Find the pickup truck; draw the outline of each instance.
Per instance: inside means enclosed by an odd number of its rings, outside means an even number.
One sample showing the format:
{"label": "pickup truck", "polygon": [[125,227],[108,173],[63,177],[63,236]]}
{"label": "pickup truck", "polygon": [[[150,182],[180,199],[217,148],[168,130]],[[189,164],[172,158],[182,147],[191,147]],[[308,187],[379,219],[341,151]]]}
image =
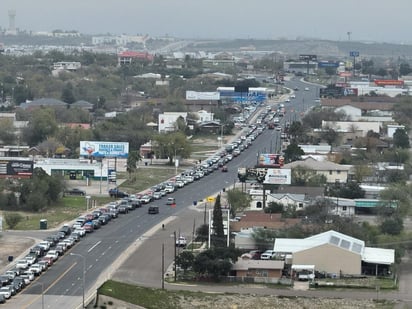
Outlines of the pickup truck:
{"label": "pickup truck", "polygon": [[183,236],[179,236],[177,240],[176,241],[176,246],[179,247],[186,247],[187,243],[187,241],[186,237]]}
{"label": "pickup truck", "polygon": [[129,194],[120,190],[117,188],[113,188],[109,190],[109,196],[111,197],[120,198],[124,198],[129,196]]}

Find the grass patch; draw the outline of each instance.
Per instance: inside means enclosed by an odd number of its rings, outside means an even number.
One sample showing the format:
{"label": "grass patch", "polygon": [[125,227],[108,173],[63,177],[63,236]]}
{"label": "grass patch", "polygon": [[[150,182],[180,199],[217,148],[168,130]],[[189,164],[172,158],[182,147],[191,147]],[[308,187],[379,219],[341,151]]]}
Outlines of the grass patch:
{"label": "grass patch", "polygon": [[23,216],[23,220],[14,228],[17,230],[36,230],[40,229],[40,219],[47,219],[48,228],[54,228],[59,226],[63,222],[72,220],[86,210],[86,201],[84,197],[64,197],[58,204],[40,213],[26,212],[18,212]]}
{"label": "grass patch", "polygon": [[[160,168],[140,168],[128,179],[125,177],[127,179],[120,187],[121,189],[133,194],[133,193],[140,192],[155,185],[159,183],[167,180],[174,176],[175,176],[175,167],[167,166],[163,166]],[[178,172],[182,171],[184,170],[178,167]]]}
{"label": "grass patch", "polygon": [[395,280],[391,278],[386,278],[366,277],[368,278],[352,279],[348,278],[338,279],[318,279],[316,283],[313,287],[317,288],[328,289],[344,288],[347,289],[369,289],[376,290],[377,286],[381,290],[394,290],[398,288],[397,284]]}
{"label": "grass patch", "polygon": [[128,302],[137,305],[145,307],[143,308],[152,309],[159,308],[170,309],[179,308],[179,304],[178,297],[175,293],[169,292],[166,290],[156,289],[141,287],[136,286],[109,280],[102,285],[98,290],[98,294],[100,294],[108,296]]}

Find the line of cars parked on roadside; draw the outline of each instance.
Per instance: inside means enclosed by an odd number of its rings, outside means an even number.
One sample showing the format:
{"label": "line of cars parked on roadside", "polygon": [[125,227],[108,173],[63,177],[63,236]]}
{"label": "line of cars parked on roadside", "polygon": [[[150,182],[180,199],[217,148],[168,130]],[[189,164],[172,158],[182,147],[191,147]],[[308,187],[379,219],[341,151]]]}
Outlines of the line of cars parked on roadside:
{"label": "line of cars parked on roadside", "polygon": [[11,269],[0,275],[0,303],[4,303],[8,299],[15,295],[23,289],[50,267],[52,266],[54,262],[78,241],[85,233],[80,231],[72,232],[72,229],[68,225],[64,225],[56,234],[49,236],[31,248],[29,253],[23,258],[16,261]]}

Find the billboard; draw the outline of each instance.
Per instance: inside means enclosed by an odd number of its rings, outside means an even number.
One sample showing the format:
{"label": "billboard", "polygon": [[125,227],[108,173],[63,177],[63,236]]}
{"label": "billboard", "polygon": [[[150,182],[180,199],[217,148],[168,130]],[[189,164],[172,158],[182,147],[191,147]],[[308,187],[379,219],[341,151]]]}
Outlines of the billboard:
{"label": "billboard", "polygon": [[129,143],[125,142],[112,142],[90,141],[80,141],[80,156],[92,157],[123,158],[127,158],[129,150]]}
{"label": "billboard", "polygon": [[402,86],[404,85],[404,81],[402,80],[374,80],[374,83],[378,86]]}
{"label": "billboard", "polygon": [[358,94],[358,89],[356,88],[350,88],[348,87],[343,89],[343,95],[346,96],[357,96]]}
{"label": "billboard", "polygon": [[285,184],[291,184],[291,169],[267,169],[267,174],[266,172],[265,178],[263,182],[265,184],[274,184],[278,185]]}
{"label": "billboard", "polygon": [[318,64],[319,69],[320,68],[324,68],[329,67],[338,68],[339,66],[339,62],[326,61],[322,61],[318,62]]}
{"label": "billboard", "polygon": [[256,182],[266,184],[291,184],[291,169],[265,168],[238,168],[238,177],[241,182],[252,182],[252,183]]}
{"label": "billboard", "polygon": [[186,91],[186,100],[220,100],[220,93],[218,92],[202,92],[190,91]]}
{"label": "billboard", "polygon": [[33,161],[29,160],[18,160],[0,159],[0,178],[6,178],[10,177],[15,178],[31,178],[33,173]]}
{"label": "billboard", "polygon": [[284,159],[282,155],[278,154],[259,154],[258,157],[257,167],[280,168],[284,165]]}
{"label": "billboard", "polygon": [[300,56],[299,54],[299,59],[305,61],[316,61],[317,59],[317,55],[309,54],[301,54]]}

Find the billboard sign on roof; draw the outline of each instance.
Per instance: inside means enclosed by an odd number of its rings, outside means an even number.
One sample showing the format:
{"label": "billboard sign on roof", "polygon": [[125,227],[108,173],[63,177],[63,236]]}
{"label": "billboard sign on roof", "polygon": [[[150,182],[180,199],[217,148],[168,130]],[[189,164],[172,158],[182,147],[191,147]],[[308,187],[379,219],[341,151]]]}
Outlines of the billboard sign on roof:
{"label": "billboard sign on roof", "polygon": [[186,91],[186,100],[220,100],[220,93],[216,91],[217,92],[204,92],[190,91]]}
{"label": "billboard sign on roof", "polygon": [[129,143],[125,142],[112,142],[90,141],[80,141],[80,156],[93,157],[97,157],[104,158],[102,157],[111,158],[127,158],[129,150]]}
{"label": "billboard sign on roof", "polygon": [[267,174],[266,172],[265,178],[263,182],[265,184],[274,184],[278,185],[285,184],[291,184],[291,169],[267,169]]}

